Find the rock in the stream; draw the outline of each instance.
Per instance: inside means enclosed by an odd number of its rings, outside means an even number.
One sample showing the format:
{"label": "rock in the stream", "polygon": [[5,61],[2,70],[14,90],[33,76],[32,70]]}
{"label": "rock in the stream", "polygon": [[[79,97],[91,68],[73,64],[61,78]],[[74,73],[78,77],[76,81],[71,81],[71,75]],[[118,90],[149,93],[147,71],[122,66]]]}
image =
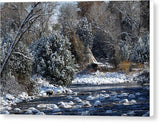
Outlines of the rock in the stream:
{"label": "rock in the stream", "polygon": [[69,95],[68,94],[67,99],[72,99],[73,97]]}
{"label": "rock in the stream", "polygon": [[3,114],[11,114],[6,110],[4,110],[0,113]]}
{"label": "rock in the stream", "polygon": [[60,111],[59,107],[55,104],[40,104],[36,106],[39,108],[49,110]]}
{"label": "rock in the stream", "polygon": [[124,99],[120,101],[118,102],[120,103],[129,103],[128,99]]}
{"label": "rock in the stream", "polygon": [[142,117],[146,117],[149,116],[149,111],[146,112],[146,113],[142,115]]}
{"label": "rock in the stream", "polygon": [[26,109],[25,114],[32,114],[33,113],[32,110],[27,110]]}
{"label": "rock in the stream", "polygon": [[80,114],[83,115],[88,115],[89,113],[89,111],[84,111]]}
{"label": "rock in the stream", "polygon": [[70,89],[66,89],[65,92],[66,90],[66,94],[72,94],[74,92]]}
{"label": "rock in the stream", "polygon": [[10,100],[14,100],[16,98],[14,96],[10,94],[6,94],[6,99]]}
{"label": "rock in the stream", "polygon": [[34,115],[45,115],[45,113],[43,112],[38,112]]}
{"label": "rock in the stream", "polygon": [[112,112],[112,110],[106,110],[105,114],[106,113],[107,114],[111,114]]}
{"label": "rock in the stream", "polygon": [[134,95],[140,96],[141,94],[142,93],[138,92]]}
{"label": "rock in the stream", "polygon": [[126,114],[130,115],[134,115],[136,113],[134,111],[130,111]]}
{"label": "rock in the stream", "polygon": [[128,93],[121,93],[121,94],[117,96],[119,97],[124,97],[128,96]]}
{"label": "rock in the stream", "polygon": [[72,106],[65,102],[62,102],[62,101],[58,103],[60,108],[72,108]]}
{"label": "rock in the stream", "polygon": [[75,101],[79,103],[83,101],[78,97],[75,97],[74,100]]}
{"label": "rock in the stream", "polygon": [[96,99],[92,96],[90,95],[85,99],[89,100],[93,100]]}
{"label": "rock in the stream", "polygon": [[135,99],[134,101],[133,98],[130,102],[131,105],[132,103],[132,105],[137,103]]}
{"label": "rock in the stream", "polygon": [[19,108],[14,108],[15,113],[16,112],[20,112],[22,110]]}
{"label": "rock in the stream", "polygon": [[60,111],[59,107],[55,104],[52,104],[51,107],[54,111]]}
{"label": "rock in the stream", "polygon": [[101,107],[102,105],[101,101],[97,100],[96,100],[94,104],[95,107]]}
{"label": "rock in the stream", "polygon": [[53,90],[51,89],[47,89],[46,92],[47,95],[49,96],[54,94]]}
{"label": "rock in the stream", "polygon": [[40,111],[33,107],[31,107],[27,109],[25,113],[26,114],[35,114],[40,112]]}
{"label": "rock in the stream", "polygon": [[82,106],[85,107],[91,107],[92,106],[89,101],[86,101],[86,100],[82,102]]}
{"label": "rock in the stream", "polygon": [[131,98],[135,98],[135,95],[133,94],[129,94],[129,96],[127,97]]}

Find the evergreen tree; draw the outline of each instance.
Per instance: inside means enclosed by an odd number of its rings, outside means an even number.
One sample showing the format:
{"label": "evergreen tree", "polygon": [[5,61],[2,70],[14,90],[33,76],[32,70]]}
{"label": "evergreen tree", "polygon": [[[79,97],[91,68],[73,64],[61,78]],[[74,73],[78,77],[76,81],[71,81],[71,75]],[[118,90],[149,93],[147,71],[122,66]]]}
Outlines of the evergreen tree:
{"label": "evergreen tree", "polygon": [[34,59],[34,63],[33,67],[34,73],[41,75],[49,80],[51,80],[54,84],[63,85],[67,85],[71,84],[75,70],[74,67],[74,60],[71,54],[70,47],[71,44],[70,43],[68,39],[59,33],[56,33],[50,37],[43,37],[31,44],[31,48]]}
{"label": "evergreen tree", "polygon": [[77,33],[80,39],[80,40],[84,42],[85,47],[88,47],[88,45],[90,49],[92,49],[94,37],[93,33],[92,35],[92,30],[91,23],[89,23],[86,17],[83,17],[79,22],[76,33]]}
{"label": "evergreen tree", "polygon": [[149,62],[150,57],[149,54],[149,34],[145,34],[142,38],[140,37],[137,43],[134,47],[133,51],[133,55],[131,56],[131,60],[135,62],[139,62],[144,63],[145,62]]}

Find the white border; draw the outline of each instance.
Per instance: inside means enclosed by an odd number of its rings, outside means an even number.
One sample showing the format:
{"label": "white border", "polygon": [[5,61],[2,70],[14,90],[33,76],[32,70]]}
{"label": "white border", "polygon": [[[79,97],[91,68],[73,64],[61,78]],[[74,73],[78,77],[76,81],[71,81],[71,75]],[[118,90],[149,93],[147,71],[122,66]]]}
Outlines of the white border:
{"label": "white border", "polygon": [[[70,116],[64,117],[66,116],[52,116],[54,117],[48,116],[44,116],[46,117],[40,116],[26,116],[22,115],[18,116],[13,115],[11,116],[4,116],[0,115],[0,119],[1,123],[9,123],[13,122],[12,123],[16,122],[16,123],[20,122],[20,123],[24,122],[28,123],[28,121],[34,121],[39,123],[43,123],[47,121],[46,120],[50,123],[51,122],[55,122],[55,123],[59,122],[59,121],[64,123],[65,122],[69,121],[70,122],[74,122],[74,123],[78,120],[82,122],[90,122],[94,123],[98,121],[99,119],[101,122],[105,122],[107,121],[115,123],[118,122],[125,121],[126,123],[130,122],[138,122],[136,121],[143,122],[150,122],[160,121],[160,118],[157,118],[157,115],[159,115],[154,113],[159,109],[158,103],[157,105],[154,101],[155,98],[154,95],[158,98],[159,93],[158,93],[160,89],[158,89],[159,87],[154,88],[155,84],[152,83],[155,82],[154,75],[155,74],[154,71],[154,63],[156,62],[156,66],[159,59],[157,59],[154,62],[154,48],[159,47],[157,46],[154,47],[154,45],[153,41],[155,35],[153,35],[154,33],[154,27],[153,29],[154,23],[153,25],[154,19],[154,13],[153,15],[155,5],[155,1],[156,1],[156,4],[160,5],[157,1],[160,1],[158,0],[150,0],[150,116],[152,116],[154,115],[151,119],[138,117],[139,118],[131,117],[133,118],[129,117],[80,117],[76,116],[74,117]],[[36,0],[2,0],[0,2],[29,2],[38,1]],[[45,2],[54,1],[81,1],[79,0],[38,0],[39,1],[47,1]],[[159,15],[157,13],[156,15],[156,19],[160,20],[157,16]],[[157,81],[156,86],[160,84],[158,84],[160,81]],[[158,44],[158,39],[155,40],[157,40],[156,45]],[[160,25],[156,23],[155,26]],[[156,105],[156,109],[153,108],[155,108],[154,103]],[[94,1],[92,0],[87,0],[88,1]],[[156,92],[155,94],[155,89],[157,89]],[[85,0],[81,0],[82,1],[87,1]],[[157,51],[160,51],[158,48]],[[156,12],[159,13],[160,11]],[[156,29],[159,28],[158,26]],[[155,115],[156,115],[156,117],[155,119]],[[118,1],[120,0],[115,0]],[[125,1],[127,0],[123,0]],[[154,7],[152,6],[154,5]],[[160,7],[159,5],[158,7]],[[158,58],[160,58],[159,56]],[[157,69],[159,69],[158,67]],[[156,72],[158,72],[157,70]],[[159,78],[158,80],[160,80]],[[153,3],[154,1],[154,4]],[[158,8],[157,9],[158,11]],[[157,33],[158,35],[158,32]],[[158,76],[157,77],[158,79]],[[157,102],[157,99],[156,100]],[[71,120],[68,120],[69,119]],[[4,121],[1,121],[2,120]]]}
{"label": "white border", "polygon": [[154,33],[153,30],[154,32],[153,27],[153,17],[154,19],[153,11],[154,13],[153,5],[153,1],[150,1],[150,116],[153,116],[154,114],[154,107],[153,103],[154,99],[154,90],[153,92],[154,88],[154,83],[153,85],[154,79],[154,69],[153,71],[154,67],[154,55],[153,57],[154,53],[154,41],[153,37],[154,39],[153,34]]}

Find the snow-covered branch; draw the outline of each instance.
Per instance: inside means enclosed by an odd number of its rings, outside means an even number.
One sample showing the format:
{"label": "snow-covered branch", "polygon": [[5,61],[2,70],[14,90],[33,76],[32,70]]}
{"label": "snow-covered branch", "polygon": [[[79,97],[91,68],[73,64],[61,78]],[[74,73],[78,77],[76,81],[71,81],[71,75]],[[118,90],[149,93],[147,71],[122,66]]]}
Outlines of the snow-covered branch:
{"label": "snow-covered branch", "polygon": [[[7,62],[11,55],[14,49],[24,34],[31,26],[33,23],[31,22],[30,24],[29,21],[33,16],[33,12],[38,5],[39,3],[40,5],[40,2],[36,2],[38,3],[35,3],[31,10],[23,21],[22,21],[20,26],[17,32],[17,34],[16,34],[14,39],[10,47],[3,63],[0,71],[0,73],[1,75],[3,71],[5,67],[5,66],[7,63]],[[28,27],[24,27],[27,25],[29,24],[29,26]],[[25,28],[24,30],[22,29]]]}
{"label": "snow-covered branch", "polygon": [[32,61],[33,59],[27,56],[20,52],[13,52],[13,54],[17,54],[23,56],[24,58]]}

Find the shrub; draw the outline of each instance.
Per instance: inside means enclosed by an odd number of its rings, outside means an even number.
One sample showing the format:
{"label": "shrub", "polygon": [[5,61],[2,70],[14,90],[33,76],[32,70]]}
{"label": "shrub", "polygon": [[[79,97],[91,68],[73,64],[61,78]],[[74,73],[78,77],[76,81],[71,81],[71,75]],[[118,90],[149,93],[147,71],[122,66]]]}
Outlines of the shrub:
{"label": "shrub", "polygon": [[74,60],[71,54],[70,47],[71,44],[70,43],[68,39],[59,33],[56,33],[50,37],[43,37],[36,41],[31,44],[31,50],[34,58],[33,71],[34,69],[33,73],[36,74],[40,75],[46,78],[47,79],[52,81],[52,83],[60,85],[67,85],[71,84],[75,70],[74,67]]}

